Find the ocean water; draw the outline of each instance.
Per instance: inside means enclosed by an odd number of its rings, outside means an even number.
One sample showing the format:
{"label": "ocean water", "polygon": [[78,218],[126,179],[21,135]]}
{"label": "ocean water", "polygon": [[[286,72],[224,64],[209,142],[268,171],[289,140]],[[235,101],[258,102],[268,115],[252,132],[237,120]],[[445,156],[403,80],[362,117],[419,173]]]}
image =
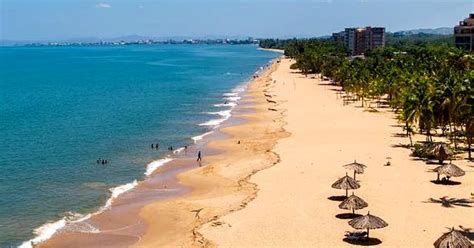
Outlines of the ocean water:
{"label": "ocean water", "polygon": [[[258,50],[255,46],[209,45],[151,45],[143,46],[85,47],[0,47],[0,247],[16,246],[38,234],[41,230],[34,230],[47,222],[95,211],[105,204],[112,195],[111,188],[145,178],[158,164],[152,162],[164,157],[167,146],[180,147],[193,144],[192,136],[197,138],[217,125],[230,114],[229,109],[237,99],[232,90],[248,80],[258,69],[279,54]],[[106,159],[110,162],[105,166],[95,163],[98,158]],[[150,143],[160,143],[161,149],[157,151],[150,148]]]}

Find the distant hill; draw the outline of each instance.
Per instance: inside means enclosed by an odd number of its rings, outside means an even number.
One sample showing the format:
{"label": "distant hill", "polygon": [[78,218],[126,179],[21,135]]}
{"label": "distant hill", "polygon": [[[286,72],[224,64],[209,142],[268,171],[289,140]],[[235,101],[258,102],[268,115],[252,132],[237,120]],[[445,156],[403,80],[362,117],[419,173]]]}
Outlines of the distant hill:
{"label": "distant hill", "polygon": [[426,34],[443,35],[452,35],[453,33],[453,28],[451,27],[439,27],[441,28],[428,29],[430,28],[421,29],[417,29],[401,31],[394,32],[394,35],[398,35],[402,36],[407,35]]}

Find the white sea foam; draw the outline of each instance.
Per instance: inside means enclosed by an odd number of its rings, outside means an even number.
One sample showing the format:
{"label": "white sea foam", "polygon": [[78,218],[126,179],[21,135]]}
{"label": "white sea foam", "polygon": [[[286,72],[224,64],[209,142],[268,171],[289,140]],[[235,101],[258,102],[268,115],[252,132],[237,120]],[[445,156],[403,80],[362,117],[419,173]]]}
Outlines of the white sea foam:
{"label": "white sea foam", "polygon": [[109,208],[114,200],[120,195],[134,188],[134,187],[138,185],[138,184],[137,180],[134,180],[133,182],[125,184],[109,189],[110,193],[111,191],[111,196],[107,201],[105,205],[105,208]]}
{"label": "white sea foam", "polygon": [[199,126],[209,126],[213,127],[217,126],[223,122],[228,119],[228,117],[224,117],[224,118],[217,119],[213,119],[203,123],[199,124]]}
{"label": "white sea foam", "polygon": [[[100,230],[88,223],[84,223],[82,222],[92,216],[100,213],[111,206],[112,202],[120,195],[132,189],[138,185],[137,179],[132,182],[109,189],[111,196],[100,210],[91,214],[83,215],[75,213],[71,213],[67,216],[55,222],[49,222],[33,230],[36,237],[23,243],[18,247],[23,248],[31,248],[35,245],[52,237],[59,229],[63,228],[67,225],[74,224],[78,225],[69,227],[80,232],[87,232],[98,233]],[[235,88],[230,92],[222,94],[224,98],[228,102],[213,105],[216,107],[230,107],[230,109],[216,112],[207,112],[210,114],[222,116],[224,118],[211,120],[207,122],[200,124],[202,126],[217,126],[226,120],[231,116],[231,112],[241,98],[239,95],[246,90],[247,86],[248,85],[244,84]],[[149,163],[147,167],[145,174],[147,176],[151,175],[157,168],[172,160],[171,158],[165,158]],[[200,135],[192,137],[192,139],[195,143],[204,138],[204,137],[213,133],[213,130]],[[185,148],[180,148],[174,152],[177,153]],[[264,68],[259,68],[261,69],[255,73],[258,74]]]}
{"label": "white sea foam", "polygon": [[236,102],[240,100],[242,98],[238,96],[228,96],[230,97],[225,97],[224,99],[231,102]]}
{"label": "white sea foam", "polygon": [[231,116],[231,110],[229,109],[230,110],[225,110],[214,112],[206,112],[206,114],[215,115],[224,116],[222,117],[227,117]]}
{"label": "white sea foam", "polygon": [[213,133],[212,131],[208,132],[207,132],[203,134],[196,136],[192,137],[192,139],[194,142],[195,143],[200,140],[201,140],[206,136]]}
{"label": "white sea foam", "polygon": [[173,160],[170,158],[163,158],[165,159],[160,159],[152,162],[147,165],[147,168],[145,173],[143,173],[147,176],[150,176],[157,168]]}
{"label": "white sea foam", "polygon": [[173,151],[173,154],[177,154],[184,150],[184,147],[180,147],[182,148],[179,148]]}
{"label": "white sea foam", "polygon": [[66,221],[63,217],[63,219],[53,222],[46,223],[39,227],[34,230],[33,232],[36,236],[36,237],[32,239],[22,243],[19,247],[20,248],[31,248],[36,244],[40,242],[44,241],[48,239],[55,234],[58,230],[66,225]]}
{"label": "white sea foam", "polygon": [[[33,233],[37,236],[34,238],[24,242],[18,248],[33,248],[37,244],[46,240],[50,238],[60,229],[64,227],[69,223],[78,223],[90,218],[91,214],[83,215],[76,213],[72,212],[68,212],[68,215],[59,220],[54,222],[50,222],[46,223],[39,227],[34,229]],[[89,224],[90,227],[88,229],[84,229],[80,232],[99,232],[98,229]]]}
{"label": "white sea foam", "polygon": [[229,93],[224,93],[223,96],[225,97],[238,96],[238,92],[227,92]]}
{"label": "white sea foam", "polygon": [[234,102],[226,102],[228,103],[214,104],[215,107],[234,107],[238,104]]}

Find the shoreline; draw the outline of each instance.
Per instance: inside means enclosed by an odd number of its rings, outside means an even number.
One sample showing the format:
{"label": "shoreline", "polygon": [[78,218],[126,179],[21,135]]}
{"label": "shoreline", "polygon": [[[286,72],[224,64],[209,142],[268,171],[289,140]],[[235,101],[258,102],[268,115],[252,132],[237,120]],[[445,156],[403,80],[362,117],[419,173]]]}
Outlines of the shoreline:
{"label": "shoreline", "polygon": [[[282,117],[282,112],[270,110],[275,104],[269,101],[263,94],[270,86],[270,75],[276,68],[278,62],[274,60],[270,66],[257,78],[250,82],[247,89],[238,106],[238,112],[233,118],[244,119],[240,124],[224,127],[218,130],[229,136],[225,139],[211,141],[208,146],[215,149],[220,149],[222,153],[204,158],[206,165],[197,169],[184,172],[178,175],[178,179],[181,184],[192,187],[192,191],[180,197],[149,204],[142,209],[140,215],[147,223],[148,228],[141,240],[133,245],[137,247],[176,246],[213,246],[197,231],[203,224],[211,222],[219,217],[243,208],[255,197],[258,190],[256,185],[249,182],[250,177],[259,171],[272,166],[278,162],[279,158],[271,150],[278,140],[288,134],[282,129],[284,123],[278,119]],[[222,223],[213,223],[218,226]]]}
{"label": "shoreline", "polygon": [[[469,162],[460,159],[453,162],[466,171],[466,175],[457,180],[462,184],[450,186],[433,184],[432,180],[436,178],[432,165],[410,157],[410,150],[403,147],[409,139],[399,134],[403,131],[390,110],[379,108],[372,111],[342,101],[339,87],[317,77],[306,77],[290,68],[292,60],[279,57],[259,77],[251,81],[235,109],[230,123],[225,124],[207,138],[206,148],[215,153],[204,153],[205,164],[201,167],[178,171],[175,182],[189,190],[177,196],[151,201],[138,209],[136,215],[143,224],[140,235],[134,239],[120,240],[112,246],[155,247],[210,247],[221,246],[253,247],[258,246],[299,247],[349,247],[354,245],[344,238],[344,232],[353,229],[346,223],[350,220],[343,216],[347,211],[337,208],[340,201],[335,198],[343,193],[330,187],[333,182],[348,172],[341,166],[356,160],[367,165],[366,171],[357,177],[362,187],[354,192],[369,203],[369,208],[356,211],[361,214],[369,212],[378,216],[389,222],[388,228],[371,231],[373,244],[385,247],[428,247],[449,227],[472,228],[468,220],[474,213],[470,208],[474,202],[469,197],[474,181],[474,170]],[[94,246],[108,246],[107,240],[99,240]],[[391,157],[392,166],[384,166],[387,157]],[[417,135],[414,140],[422,140],[423,136]]]}
{"label": "shoreline", "polygon": [[[23,242],[22,247],[29,247],[34,240],[35,247],[61,247],[74,245],[78,248],[84,239],[90,240],[83,244],[98,246],[102,246],[97,243],[89,243],[94,240],[100,243],[107,243],[109,238],[102,238],[102,234],[111,230],[102,230],[103,226],[97,232],[93,230],[83,231],[83,224],[93,227],[97,224],[102,224],[108,220],[112,216],[117,217],[121,215],[108,213],[115,211],[123,205],[133,205],[130,201],[130,194],[136,194],[145,187],[162,188],[162,190],[177,190],[171,187],[182,188],[179,193],[172,194],[168,196],[158,196],[147,202],[162,201],[167,198],[173,198],[180,197],[187,192],[192,191],[191,187],[181,184],[176,178],[167,180],[170,185],[163,183],[158,183],[157,180],[163,179],[161,174],[171,173],[172,178],[181,173],[194,170],[194,156],[190,156],[186,153],[197,153],[197,151],[202,149],[206,155],[215,155],[221,153],[220,149],[206,146],[208,143],[214,140],[225,139],[227,134],[220,132],[221,129],[228,126],[239,125],[241,121],[234,114],[235,110],[241,107],[241,98],[253,80],[248,81],[240,84],[227,93],[224,94],[225,104],[215,104],[223,107],[227,106],[230,107],[211,114],[217,116],[207,122],[198,125],[214,127],[205,132],[190,139],[195,143],[190,147],[188,147],[188,152],[184,151],[184,147],[177,149],[171,154],[153,161],[147,164],[144,179],[121,185],[111,189],[112,194],[104,206],[100,207],[96,212],[90,213],[83,216],[77,220],[69,221],[64,218],[55,222],[49,222],[39,228],[54,226],[60,224],[53,233],[46,233],[46,236],[37,236],[31,240]],[[145,226],[142,220],[138,221],[143,223],[138,226],[134,225],[136,229],[141,229],[141,235],[136,231],[131,231],[132,235],[121,233],[119,235],[131,236],[139,238],[143,233]],[[276,59],[273,59],[258,70],[252,75],[259,75],[264,73],[268,70],[267,66],[271,64]],[[127,239],[122,239],[112,244],[116,245],[128,245],[134,243]],[[73,231],[69,225],[75,226],[79,226],[79,231]],[[125,225],[118,229],[123,229],[131,227],[130,225]],[[110,229],[111,225],[106,223],[107,229]],[[140,209],[135,210],[138,220],[138,213]],[[62,230],[66,225],[66,233]],[[178,169],[172,169],[172,167],[178,167]],[[126,219],[130,219],[129,215]]]}
{"label": "shoreline", "polygon": [[283,49],[266,48],[259,47],[258,50],[267,51],[282,53],[283,55],[284,51]]}

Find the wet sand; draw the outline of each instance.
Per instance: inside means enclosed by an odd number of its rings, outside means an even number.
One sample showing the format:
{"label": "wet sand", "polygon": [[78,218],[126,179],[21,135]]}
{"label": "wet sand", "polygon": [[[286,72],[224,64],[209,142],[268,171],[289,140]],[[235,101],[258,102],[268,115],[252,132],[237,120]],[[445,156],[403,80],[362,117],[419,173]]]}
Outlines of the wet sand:
{"label": "wet sand", "polygon": [[[233,116],[222,124],[220,128],[188,148],[187,152],[182,152],[173,156],[174,160],[157,169],[151,176],[142,181],[133,189],[124,193],[112,202],[112,207],[81,222],[69,224],[64,228],[60,229],[53,237],[37,246],[42,247],[128,247],[137,242],[152,240],[156,236],[167,241],[174,235],[170,222],[166,221],[168,216],[173,220],[181,215],[178,211],[187,211],[189,208],[179,209],[182,200],[195,199],[194,196],[199,195],[218,185],[224,186],[221,191],[216,197],[233,194],[237,187],[243,191],[236,194],[239,200],[244,194],[247,198],[256,191],[252,186],[244,185],[245,177],[257,170],[273,164],[275,159],[270,149],[275,138],[264,140],[264,134],[276,131],[272,129],[282,125],[275,125],[273,119],[278,113],[266,109],[274,104],[267,102],[261,92],[265,76],[269,76],[269,71],[263,73],[261,77],[254,80],[237,107],[232,112]],[[218,164],[225,162],[227,168],[231,164],[236,164],[236,168],[244,167],[239,164],[243,158],[251,158],[250,154],[256,154],[254,162],[259,164],[242,171],[242,176],[231,172],[232,176],[218,175],[209,176],[213,170],[220,169]],[[183,223],[199,226],[201,222],[195,223],[195,212],[191,212],[191,218],[183,219]],[[202,223],[215,216],[206,217],[206,213],[210,213],[210,209],[205,209],[199,215]],[[158,222],[154,222],[155,214],[151,216],[145,214],[151,210],[161,212]],[[196,153],[201,150],[204,157],[202,163],[196,162]],[[256,149],[254,145],[266,143],[268,146],[261,146],[267,150]],[[155,225],[163,226],[163,230],[157,229],[161,235],[156,235]],[[179,237],[184,229],[180,227],[174,230]],[[226,202],[224,212],[220,211],[220,214],[231,210]],[[235,199],[235,208],[239,207],[241,201]],[[245,130],[240,128],[232,131],[236,126],[241,127],[247,125]],[[148,238],[151,229],[153,235],[152,239]],[[101,232],[91,231],[91,226]],[[204,179],[198,175],[205,175]],[[195,206],[191,202],[188,206]],[[164,199],[177,199],[168,201]],[[170,205],[170,209],[165,208]]]}
{"label": "wet sand", "polygon": [[[217,137],[208,137],[205,147],[203,166],[198,168],[192,158],[182,163],[195,166],[170,173],[169,189],[180,189],[179,193],[160,198],[150,198],[124,216],[125,211],[104,217],[104,221],[124,220],[129,227],[128,231],[93,237],[88,234],[78,234],[45,242],[50,247],[126,247],[215,247],[344,247],[353,246],[344,237],[344,232],[352,229],[344,215],[348,211],[337,208],[344,191],[331,188],[331,184],[347,172],[342,165],[356,160],[367,165],[366,171],[357,178],[362,186],[354,192],[370,204],[368,208],[356,212],[363,214],[369,212],[389,222],[389,227],[371,231],[371,245],[386,247],[430,247],[437,238],[451,227],[471,228],[472,235],[474,212],[470,194],[474,188],[474,165],[466,160],[453,161],[467,172],[464,177],[452,179],[460,185],[440,185],[432,183],[437,175],[430,170],[437,166],[409,157],[410,151],[405,146],[409,143],[395,117],[388,109],[379,109],[376,114],[359,107],[360,103],[344,105],[337,88],[326,81],[308,77],[289,69],[291,61],[284,58],[280,63],[275,63],[260,77],[252,82],[233,115],[234,122],[220,129]],[[164,187],[162,178],[147,188]],[[391,157],[392,166],[384,166],[387,157]],[[162,167],[157,175],[166,174],[167,167]],[[115,205],[128,198],[126,192]],[[424,136],[418,135],[414,139],[423,140]],[[59,240],[70,242],[64,243],[53,243]],[[125,206],[131,206],[129,198]],[[139,225],[129,226],[138,221]]]}
{"label": "wet sand", "polygon": [[219,131],[227,134],[230,138],[210,141],[209,147],[222,150],[220,154],[205,157],[206,166],[179,174],[178,178],[180,183],[192,187],[192,191],[184,196],[150,204],[143,208],[140,215],[147,223],[146,233],[133,247],[171,247],[212,246],[197,230],[203,223],[209,223],[213,226],[224,226],[228,224],[215,220],[220,216],[230,213],[243,208],[256,196],[258,190],[255,184],[248,182],[250,176],[263,169],[270,167],[279,160],[277,155],[271,151],[278,139],[288,135],[283,129],[282,111],[273,111],[276,105],[270,97],[263,94],[272,87],[270,75],[275,69],[275,64],[258,78],[253,80],[239,106],[240,110],[236,117],[246,120],[241,124],[223,128]]}

